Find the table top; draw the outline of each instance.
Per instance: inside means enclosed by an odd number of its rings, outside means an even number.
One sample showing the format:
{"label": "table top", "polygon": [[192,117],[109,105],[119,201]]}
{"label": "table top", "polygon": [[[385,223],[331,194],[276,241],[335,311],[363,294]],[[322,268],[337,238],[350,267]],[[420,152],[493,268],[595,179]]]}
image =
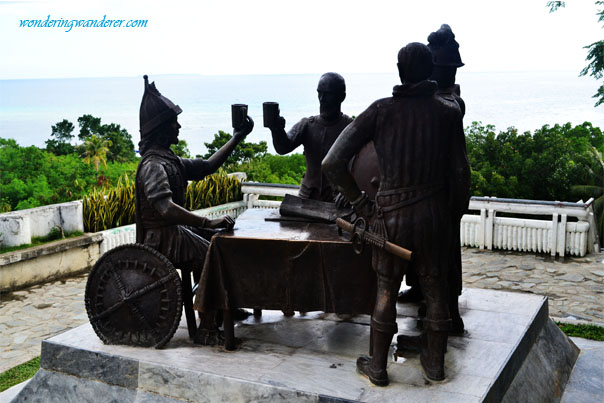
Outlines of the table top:
{"label": "table top", "polygon": [[270,209],[248,209],[237,218],[233,231],[219,233],[219,237],[240,238],[265,239],[295,241],[314,241],[337,242],[344,242],[349,243],[349,234],[338,235],[338,227],[334,224],[318,223],[311,223],[299,221],[266,221],[265,218],[274,219],[281,217],[278,210]]}

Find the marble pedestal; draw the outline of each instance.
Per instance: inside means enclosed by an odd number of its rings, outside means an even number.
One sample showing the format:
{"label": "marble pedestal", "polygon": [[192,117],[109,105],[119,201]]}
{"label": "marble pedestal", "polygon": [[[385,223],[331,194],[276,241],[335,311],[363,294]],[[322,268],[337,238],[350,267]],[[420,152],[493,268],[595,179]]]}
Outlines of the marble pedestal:
{"label": "marble pedestal", "polygon": [[[559,401],[579,351],[548,317],[547,298],[536,295],[472,289],[466,289],[459,301],[467,332],[466,336],[449,338],[446,366],[447,381],[440,383],[426,382],[420,373],[418,353],[409,352],[389,361],[388,369],[391,383],[389,387],[377,387],[355,372],[355,361],[358,356],[367,353],[369,341],[369,316],[346,318],[317,313],[286,318],[279,312],[264,312],[261,319],[249,318],[236,326],[235,331],[241,343],[237,351],[229,352],[219,347],[200,347],[189,342],[184,321],[172,340],[161,350],[104,345],[87,324],[44,341],[42,345],[42,368],[13,401],[18,402],[270,402],[280,401],[311,402],[384,402],[444,402]],[[415,316],[417,305],[398,305],[399,333],[417,333]]]}

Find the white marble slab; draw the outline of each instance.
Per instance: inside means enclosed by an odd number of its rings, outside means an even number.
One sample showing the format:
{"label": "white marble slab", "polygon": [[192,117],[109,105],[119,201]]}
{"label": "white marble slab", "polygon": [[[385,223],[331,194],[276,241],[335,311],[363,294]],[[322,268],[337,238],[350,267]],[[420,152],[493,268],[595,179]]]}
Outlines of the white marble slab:
{"label": "white marble slab", "polygon": [[[189,342],[184,319],[173,339],[162,350],[105,345],[96,336],[90,325],[84,325],[43,342],[42,370],[14,401],[29,401],[43,393],[50,395],[62,392],[62,388],[69,388],[69,401],[88,401],[90,390],[78,397],[74,390],[98,389],[95,402],[109,401],[123,390],[119,401],[143,401],[172,402],[176,401],[225,402],[295,401],[324,402],[360,401],[373,402],[389,401],[474,402],[526,397],[527,382],[515,376],[534,377],[533,368],[545,369],[536,384],[548,386],[548,376],[559,376],[571,370],[577,351],[547,317],[547,299],[537,295],[466,289],[460,301],[467,331],[464,337],[450,337],[445,361],[447,380],[442,383],[426,382],[420,373],[418,353],[406,352],[395,360],[391,358],[388,368],[391,384],[384,388],[374,386],[365,378],[356,373],[355,362],[357,357],[369,351],[369,316],[341,318],[335,315],[312,313],[286,318],[279,312],[264,312],[260,321],[251,317],[236,326],[235,332],[241,343],[236,351],[227,351],[220,347],[200,347]],[[402,304],[399,308],[399,333],[418,333],[414,317],[418,306]],[[554,348],[566,354],[548,362],[546,355]],[[527,357],[534,357],[531,364],[524,362]],[[538,397],[549,396],[547,390]],[[101,393],[104,384],[108,393]],[[78,387],[77,379],[82,379],[82,384]],[[505,395],[512,390],[516,395]]]}

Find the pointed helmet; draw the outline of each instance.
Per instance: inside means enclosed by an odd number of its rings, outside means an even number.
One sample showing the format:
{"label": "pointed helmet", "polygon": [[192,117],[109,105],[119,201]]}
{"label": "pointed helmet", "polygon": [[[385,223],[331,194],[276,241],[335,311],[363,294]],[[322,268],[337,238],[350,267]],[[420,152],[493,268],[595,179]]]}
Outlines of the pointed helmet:
{"label": "pointed helmet", "polygon": [[461,60],[459,49],[459,44],[455,41],[455,37],[449,25],[443,24],[438,31],[431,33],[428,37],[428,48],[432,51],[434,66],[462,67],[464,64]]}
{"label": "pointed helmet", "polygon": [[160,93],[157,89],[154,82],[149,84],[147,75],[144,75],[145,89],[140,108],[140,128],[141,138],[143,138],[160,125],[174,118],[183,111],[182,109]]}

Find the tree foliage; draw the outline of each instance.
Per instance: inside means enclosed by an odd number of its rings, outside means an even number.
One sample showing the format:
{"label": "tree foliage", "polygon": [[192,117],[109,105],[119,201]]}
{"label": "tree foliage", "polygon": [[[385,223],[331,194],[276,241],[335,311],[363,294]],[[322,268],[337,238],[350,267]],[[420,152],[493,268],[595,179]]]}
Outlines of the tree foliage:
{"label": "tree foliage", "polygon": [[[583,47],[588,50],[586,60],[589,64],[580,72],[580,76],[584,76],[589,75],[593,77],[597,80],[601,80],[604,75],[604,39]],[[595,107],[604,104],[604,84],[602,84],[593,96],[596,100]],[[595,1],[595,5],[602,8],[595,13],[598,17],[598,22],[604,23],[604,0],[599,0]],[[546,6],[553,12],[566,6],[565,1],[549,1]]]}
{"label": "tree foliage", "polygon": [[74,128],[74,124],[65,119],[63,121],[59,122],[51,127],[51,138],[45,142],[46,146],[46,150],[56,155],[67,155],[75,152],[75,147],[70,143],[74,138],[73,132]]}
{"label": "tree foliage", "polygon": [[190,151],[189,151],[187,142],[184,140],[179,140],[177,144],[172,144],[170,147],[171,149],[177,156],[185,158],[191,158],[191,156]]}
{"label": "tree foliage", "polygon": [[284,156],[280,155],[266,154],[247,162],[232,167],[233,171],[241,171],[247,173],[247,180],[256,182],[290,184],[300,184],[306,169],[306,161],[304,155],[296,153]]}
{"label": "tree foliage", "polygon": [[88,114],[78,117],[78,122],[80,129],[78,136],[79,139],[84,142],[95,136],[103,140],[107,140],[111,142],[107,154],[107,160],[113,162],[122,162],[133,161],[135,157],[134,145],[131,136],[126,129],[121,128],[119,124],[114,123],[106,124],[102,124],[101,119]]}
{"label": "tree foliage", "polygon": [[138,161],[124,163],[110,162],[97,173],[92,165],[86,163],[75,153],[59,156],[34,146],[24,147],[19,146],[15,140],[0,138],[0,211],[7,211],[25,209],[50,204],[80,199],[95,188],[112,186],[117,183],[119,177],[125,174],[134,177]]}
{"label": "tree foliage", "polygon": [[81,152],[80,156],[82,157],[84,162],[94,165],[96,171],[98,172],[101,161],[105,167],[107,164],[107,155],[112,144],[111,140],[108,140],[100,138],[95,135],[91,135],[90,138],[86,139],[80,147]]}
{"label": "tree foliage", "polygon": [[[243,139],[227,159],[224,165],[225,169],[231,171],[231,168],[239,164],[252,161],[266,154],[268,149],[266,141],[261,141],[258,143],[247,142]],[[208,151],[203,157],[205,160],[209,158],[232,138],[232,134],[222,131],[215,134],[212,142],[208,143],[204,143]]]}
{"label": "tree foliage", "polygon": [[571,190],[572,185],[594,185],[602,182],[599,164],[593,153],[592,148],[601,152],[604,148],[604,137],[600,129],[587,122],[573,127],[570,123],[564,125],[544,126],[531,133],[527,131],[521,134],[513,127],[496,134],[493,126],[474,122],[466,130],[466,138],[472,178],[472,194],[525,199],[572,201],[577,197]]}

